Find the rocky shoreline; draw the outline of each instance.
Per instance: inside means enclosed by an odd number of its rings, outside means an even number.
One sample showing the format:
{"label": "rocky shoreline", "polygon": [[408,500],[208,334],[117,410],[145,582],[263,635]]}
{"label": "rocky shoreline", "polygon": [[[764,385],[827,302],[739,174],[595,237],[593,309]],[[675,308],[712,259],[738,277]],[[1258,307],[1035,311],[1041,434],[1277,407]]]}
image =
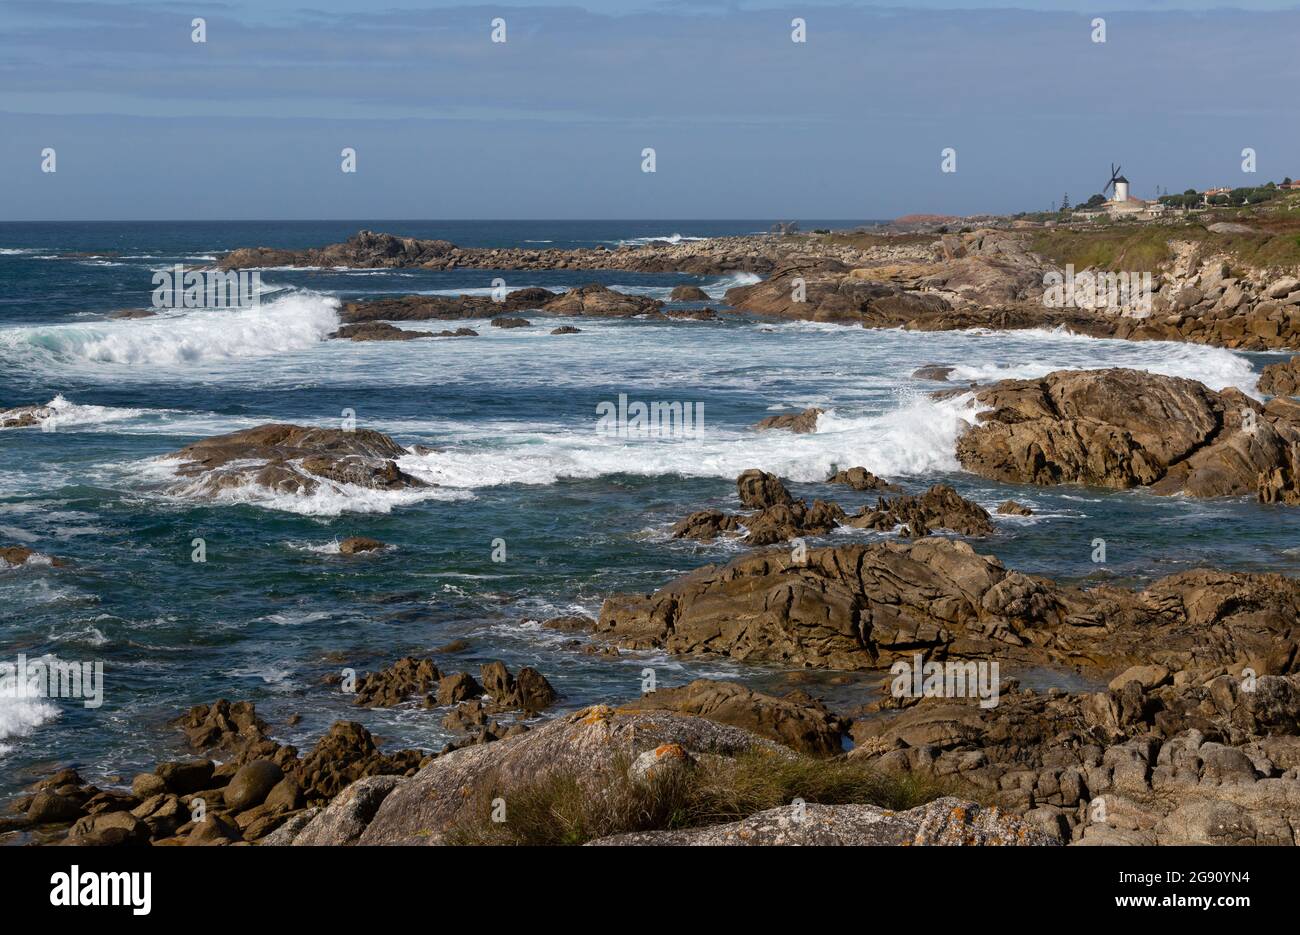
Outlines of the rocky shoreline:
{"label": "rocky shoreline", "polygon": [[[286,266],[311,267],[527,270],[619,270],[709,275],[745,271],[764,275],[763,282],[729,289],[724,300],[732,309],[761,316],[913,330],[1062,328],[1086,336],[1138,340],[1182,341],[1246,350],[1275,350],[1300,348],[1300,271],[1245,268],[1224,254],[1213,253],[1171,231],[1172,259],[1157,269],[1139,270],[1153,276],[1147,304],[1078,302],[1048,303],[1046,283],[1065,274],[1058,265],[1032,251],[1030,234],[1017,230],[982,229],[959,234],[945,233],[930,241],[913,235],[875,238],[861,247],[832,237],[756,235],[674,243],[663,241],[614,249],[571,249],[461,248],[447,241],[414,239],[362,230],[344,243],[295,251],[263,247],[238,249],[218,259],[222,269]],[[595,285],[572,289],[564,297],[540,288],[518,289],[499,300],[481,296],[416,296],[351,303],[340,314],[344,323],[489,317],[505,312],[534,311],[571,315],[654,315],[662,304]],[[683,286],[673,301],[700,300]],[[1108,270],[1092,268],[1075,273],[1105,278]]]}
{"label": "rocky shoreline", "polygon": [[[882,844],[886,845],[1300,843],[1300,582],[1282,575],[1193,568],[1134,587],[1077,584],[1014,570],[997,558],[997,518],[946,483],[910,493],[862,466],[835,471],[825,482],[876,498],[853,513],[831,500],[795,498],[779,477],[756,467],[737,477],[738,510],[698,509],[672,525],[674,539],[738,539],[750,552],[693,570],[646,593],[608,594],[597,616],[539,620],[581,654],[655,653],[880,677],[880,693],[839,709],[797,688],[778,696],[735,682],[702,679],[574,709],[539,670],[488,661],[475,672],[448,669],[447,652],[405,657],[349,686],[332,677],[322,690],[348,692],[356,706],[425,709],[456,737],[440,750],[389,750],[358,721],[339,720],[305,753],[281,742],[248,701],[195,705],[174,722],[194,753],[105,789],[86,782],[74,767],[58,769],[12,803],[0,833],[38,844],[178,846],[575,843],[599,845]],[[268,266],[754,272],[768,278],[727,291],[728,307],[759,316],[914,330],[1060,328],[1093,336],[1198,342],[1242,349],[1279,349],[1300,343],[1300,282],[1183,250],[1160,275],[1151,313],[1043,307],[1042,282],[1055,269],[1016,231],[978,231],[862,245],[803,237],[741,237],[585,251],[478,249],[362,231],[345,243],[297,252],[251,247],[221,257],[222,269]],[[1267,367],[1259,384],[1269,400],[1136,370],[1055,371],[1042,377],[937,391],[940,397],[965,397],[969,416],[952,452],[967,473],[1000,483],[1133,489],[1198,498],[1249,497],[1278,510],[1300,505],[1300,357]],[[406,458],[423,454],[375,431],[269,424],[195,442],[162,458],[175,472],[168,493],[208,500],[247,485],[298,497],[330,484],[390,492],[427,489]],[[489,319],[493,328],[529,327],[529,316],[715,319],[713,308],[682,308],[592,284],[558,293],[536,287],[492,296],[397,296],[344,305],[334,340],[390,341],[477,336],[465,326],[430,334],[392,323]],[[764,418],[753,430],[815,433],[822,408]],[[38,428],[54,414],[48,406],[0,408],[0,429]],[[1087,688],[1035,690],[1000,670],[1066,674]],[[939,690],[899,690],[899,671],[940,671]],[[17,567],[46,559],[20,546],[2,547],[0,565]],[[344,556],[385,550],[384,542],[352,536],[338,546]],[[699,287],[678,286],[670,303],[708,303]],[[978,693],[946,690],[952,672],[977,681]],[[872,541],[808,545],[838,531]],[[952,369],[936,363],[915,376],[942,381]],[[996,513],[1024,516],[1032,511],[1008,499]]]}
{"label": "rocky shoreline", "polygon": [[[547,827],[493,825],[491,802],[574,810],[584,843],[612,845],[777,843],[1008,844],[1293,843],[1300,838],[1300,582],[1278,574],[1189,569],[1136,588],[1074,585],[1015,571],[988,552],[997,532],[988,512],[943,484],[913,495],[858,466],[826,480],[878,498],[853,515],[832,502],[795,499],[777,476],[754,468],[736,478],[740,513],[700,510],[673,527],[677,537],[743,536],[752,550],[722,565],[705,565],[647,594],[610,594],[597,618],[559,617],[542,625],[569,634],[574,652],[605,654],[651,651],[799,668],[881,674],[880,694],[841,711],[797,689],[780,696],[706,678],[572,711],[542,673],[488,662],[475,673],[444,670],[433,656],[405,658],[356,682],[354,705],[425,707],[459,738],[438,751],[385,751],[360,722],[339,720],[306,754],[279,742],[249,703],[199,704],[175,722],[197,756],[163,763],[123,788],[95,788],[71,768],[59,770],[14,803],[2,828],[38,843],[193,845],[554,843]],[[1266,503],[1295,504],[1296,403],[1279,398],[1265,406],[1234,390],[1216,393],[1193,381],[1128,370],[1067,371],[970,390],[972,418],[956,454],[974,474],[1020,483],[1134,487],[1195,496],[1255,496]],[[420,485],[397,465],[409,452],[380,433],[271,424],[193,443],[167,457],[190,495],[213,496],[232,483],[303,493],[324,479],[380,488]],[[901,692],[892,676],[900,664],[1068,672],[1094,689],[1034,691],[994,670],[980,693]],[[840,525],[886,534],[879,542],[807,546]],[[782,781],[739,801],[726,795],[774,774]],[[667,808],[693,819],[628,821],[624,808],[652,817]],[[818,416],[812,411],[764,429],[798,431]],[[382,542],[354,537],[341,554],[381,550]],[[10,563],[31,560],[22,549],[5,549]],[[1009,501],[998,512],[1024,512]]]}

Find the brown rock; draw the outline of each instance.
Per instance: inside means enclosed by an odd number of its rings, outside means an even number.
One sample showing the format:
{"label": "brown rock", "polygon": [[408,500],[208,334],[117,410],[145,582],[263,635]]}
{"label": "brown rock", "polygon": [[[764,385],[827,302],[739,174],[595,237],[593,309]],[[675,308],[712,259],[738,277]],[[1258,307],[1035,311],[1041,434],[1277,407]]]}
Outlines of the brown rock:
{"label": "brown rock", "polygon": [[667,710],[701,717],[742,728],[776,741],[799,752],[817,755],[829,755],[841,752],[845,724],[821,703],[797,692],[782,698],[757,692],[735,683],[699,679],[679,688],[659,689],[623,706],[627,710]]}
{"label": "brown rock", "polygon": [[902,488],[888,482],[862,467],[855,467],[844,470],[840,470],[827,479],[826,483],[843,484],[859,491],[876,490],[890,492],[901,492]]}
{"label": "brown rock", "polygon": [[774,429],[787,430],[797,434],[806,434],[815,433],[819,416],[826,411],[820,408],[813,407],[796,414],[783,414],[765,418],[756,423],[753,428],[760,431]]}

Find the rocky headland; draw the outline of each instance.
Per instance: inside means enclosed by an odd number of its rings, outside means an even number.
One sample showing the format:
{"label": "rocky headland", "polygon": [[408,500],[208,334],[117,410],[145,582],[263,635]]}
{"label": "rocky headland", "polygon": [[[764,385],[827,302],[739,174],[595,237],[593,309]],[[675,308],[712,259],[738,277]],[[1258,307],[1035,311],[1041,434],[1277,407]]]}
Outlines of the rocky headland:
{"label": "rocky headland", "polygon": [[[1254,351],[1300,347],[1300,281],[1295,270],[1250,266],[1179,229],[1169,228],[1165,260],[1123,273],[1152,274],[1149,302],[1050,302],[1047,297],[1049,276],[1063,275],[1062,264],[1035,252],[1032,232],[1017,229],[983,228],[929,238],[915,233],[848,237],[783,234],[726,237],[677,243],[659,241],[633,246],[573,249],[463,248],[444,240],[421,240],[362,230],[344,243],[309,249],[242,248],[222,256],[217,265],[226,270],[268,266],[524,270],[614,270],[701,275],[748,272],[764,275],[763,282],[729,289],[725,302],[736,310],[763,316],[913,330],[1064,328],[1083,335],[1138,340],[1186,341]],[[499,302],[485,296],[413,296],[349,303],[341,314],[343,322],[489,317],[502,312],[543,309],[556,314],[625,316],[655,312],[661,303],[592,285],[573,289],[561,297],[542,288],[518,289]],[[678,286],[671,301],[707,301],[708,295],[694,286]],[[1099,266],[1080,269],[1074,274],[1104,277],[1117,271]]]}

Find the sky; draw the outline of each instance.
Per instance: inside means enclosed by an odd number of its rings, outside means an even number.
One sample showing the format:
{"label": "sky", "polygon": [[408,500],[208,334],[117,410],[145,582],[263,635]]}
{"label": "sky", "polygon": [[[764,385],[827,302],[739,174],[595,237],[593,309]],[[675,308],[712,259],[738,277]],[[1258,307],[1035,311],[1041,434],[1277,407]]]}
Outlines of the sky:
{"label": "sky", "polygon": [[[1044,209],[1099,192],[1118,162],[1136,195],[1300,177],[1300,6],[1277,2],[1010,0],[921,0],[902,5],[631,0],[566,5],[518,0],[494,5],[408,0],[278,0],[166,3],[111,0],[1,0],[0,5],[0,220],[415,218],[864,219],[923,212],[960,215]],[[206,42],[193,42],[193,17],[205,19]],[[355,172],[342,172],[343,149],[355,150]],[[791,41],[795,17],[805,22],[806,42]],[[1256,173],[1242,172],[1245,148],[1255,151]],[[491,41],[497,17],[505,21],[505,42]],[[655,172],[643,172],[645,149],[654,149]],[[942,172],[947,149],[955,150],[955,172]],[[1105,20],[1105,42],[1095,42],[1097,17]]]}

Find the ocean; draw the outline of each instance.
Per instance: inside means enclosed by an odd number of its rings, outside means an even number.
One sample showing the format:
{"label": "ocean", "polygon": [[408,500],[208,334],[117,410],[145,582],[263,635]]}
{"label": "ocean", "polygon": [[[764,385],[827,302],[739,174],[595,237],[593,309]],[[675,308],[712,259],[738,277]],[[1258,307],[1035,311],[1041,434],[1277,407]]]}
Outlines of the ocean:
{"label": "ocean", "polygon": [[[0,662],[46,657],[104,665],[104,705],[0,695],[0,799],[60,766],[75,765],[93,782],[112,783],[187,751],[170,721],[191,705],[223,698],[253,701],[277,738],[307,749],[336,719],[360,720],[390,747],[440,748],[450,737],[436,709],[357,709],[325,679],[345,667],[370,672],[405,655],[432,655],[443,671],[472,670],[492,659],[539,668],[561,693],[560,710],[637,696],[647,666],[662,687],[710,676],[783,692],[796,685],[846,708],[872,700],[881,675],[832,673],[628,652],[616,657],[581,652],[584,638],[539,627],[542,618],[597,611],[609,593],[650,590],[699,565],[733,558],[743,546],[671,540],[672,522],[705,507],[736,509],[734,477],[751,466],[781,474],[797,496],[832,498],[851,511],[874,497],[821,483],[835,469],[860,465],[916,491],[942,481],[990,509],[1009,497],[1033,507],[1033,517],[996,517],[998,534],[975,545],[1013,568],[1077,583],[1135,584],[1198,565],[1300,573],[1300,528],[1284,511],[1241,499],[1203,501],[1073,487],[1043,489],[997,484],[961,472],[952,451],[968,411],[910,374],[923,363],[953,364],[957,382],[1033,376],[1064,368],[1134,367],[1254,392],[1259,369],[1282,356],[1158,342],[1132,343],[1043,331],[919,333],[727,317],[716,322],[532,318],[532,327],[506,330],[467,320],[481,337],[394,343],[329,342],[340,302],[369,296],[489,292],[492,279],[555,290],[593,282],[666,300],[674,284],[699,284],[719,309],[726,289],[758,277],[574,271],[264,270],[257,309],[168,311],[147,320],[108,320],[114,310],[148,307],[154,269],[207,263],[236,246],[304,247],[341,241],[362,227],[477,246],[571,247],[758,232],[768,224],[754,221],[354,222],[0,223],[0,406],[48,402],[59,411],[51,430],[0,430],[0,545],[23,545],[67,562],[0,569]],[[404,459],[402,468],[439,486],[401,493],[327,489],[305,498],[240,487],[216,503],[176,492],[165,454],[197,439],[273,421],[338,426],[350,411],[359,425],[431,450]],[[692,437],[631,439],[597,433],[598,408],[621,398],[702,406],[704,429]],[[752,432],[758,419],[815,405],[829,410],[813,435]],[[367,556],[339,556],[337,541],[353,534],[379,538],[391,547]],[[1009,672],[1032,684],[1069,684],[1070,673]],[[872,541],[884,534],[843,529],[820,542]],[[1107,541],[1106,564],[1093,563],[1095,538]],[[191,561],[194,539],[205,540],[207,562]],[[439,331],[447,322],[411,322],[402,327]],[[455,639],[469,644],[459,653],[435,652]],[[581,328],[578,335],[551,336],[564,323]]]}

